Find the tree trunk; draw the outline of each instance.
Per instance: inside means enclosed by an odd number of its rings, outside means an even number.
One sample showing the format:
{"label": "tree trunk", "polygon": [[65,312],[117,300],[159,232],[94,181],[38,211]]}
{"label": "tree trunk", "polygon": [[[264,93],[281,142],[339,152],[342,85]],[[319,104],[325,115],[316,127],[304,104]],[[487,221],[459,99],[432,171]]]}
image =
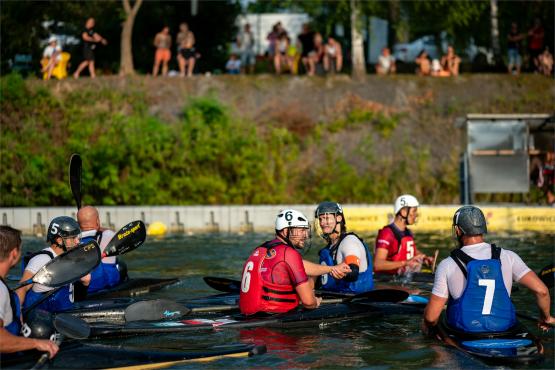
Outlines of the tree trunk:
{"label": "tree trunk", "polygon": [[499,30],[498,23],[498,7],[497,0],[490,0],[490,5],[491,27],[491,35],[492,49],[497,60],[501,55],[500,50]]}
{"label": "tree trunk", "polygon": [[360,14],[358,0],[350,0],[351,14],[351,43],[352,65],[352,77],[357,79],[366,76],[365,59],[364,54],[363,39],[361,31]]}
{"label": "tree trunk", "polygon": [[142,0],[136,0],[132,8],[129,1],[130,0],[122,0],[126,16],[123,26],[121,36],[121,47],[120,68],[119,72],[120,76],[134,75],[135,74],[133,62],[132,47],[132,36],[134,21],[137,13],[142,3]]}

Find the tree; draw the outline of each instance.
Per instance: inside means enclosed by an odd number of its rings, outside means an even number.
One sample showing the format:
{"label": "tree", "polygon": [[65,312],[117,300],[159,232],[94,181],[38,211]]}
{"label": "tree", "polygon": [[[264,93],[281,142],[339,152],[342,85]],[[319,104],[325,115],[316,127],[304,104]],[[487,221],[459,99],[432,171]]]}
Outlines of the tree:
{"label": "tree", "polygon": [[128,75],[133,75],[135,74],[133,62],[132,45],[132,34],[135,18],[143,0],[136,0],[132,7],[129,0],[122,0],[126,18],[123,24],[121,36],[121,52],[120,69],[119,74],[123,76]]}
{"label": "tree", "polygon": [[363,78],[366,74],[365,61],[364,54],[363,39],[361,31],[361,26],[360,11],[359,7],[358,0],[350,0],[351,16],[351,40],[352,44],[351,48],[352,52],[352,76],[355,78]]}

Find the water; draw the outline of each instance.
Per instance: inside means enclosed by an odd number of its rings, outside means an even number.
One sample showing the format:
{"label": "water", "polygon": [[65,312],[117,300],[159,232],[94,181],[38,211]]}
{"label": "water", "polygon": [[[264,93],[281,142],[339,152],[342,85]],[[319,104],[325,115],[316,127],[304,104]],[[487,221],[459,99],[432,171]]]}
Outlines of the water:
{"label": "water", "polygon": [[[101,341],[103,343],[162,349],[197,348],[236,342],[251,343],[265,343],[268,348],[268,354],[244,359],[224,359],[209,363],[208,367],[226,369],[231,367],[288,369],[321,368],[415,369],[424,368],[490,368],[484,364],[457,351],[448,348],[438,342],[424,338],[420,332],[421,317],[417,315],[394,315],[373,321],[369,319],[338,323],[321,328],[311,327],[300,329],[221,330],[210,333],[178,334]],[[217,293],[203,283],[202,276],[215,276],[239,279],[243,263],[252,249],[272,236],[265,234],[206,234],[189,236],[173,236],[160,239],[150,239],[141,247],[125,256],[131,277],[180,277],[180,283],[148,296],[154,298],[181,299],[208,295]],[[489,235],[488,240],[518,253],[533,271],[538,271],[554,259],[555,240],[553,235],[530,234],[512,235]],[[448,235],[417,234],[415,239],[420,249],[431,256],[437,247],[440,251],[439,259],[445,259],[453,245]],[[524,288],[520,288],[511,295],[518,310],[536,316],[535,297]],[[553,369],[555,365],[554,356],[554,331],[543,335],[535,328],[534,333],[540,335],[546,349],[546,362],[530,368]],[[35,250],[43,247],[42,241],[34,238],[25,238],[23,250]],[[324,245],[315,237],[312,248],[305,257],[313,261],[317,261],[317,251]],[[197,362],[175,368],[191,369],[200,367]],[[372,246],[376,236],[364,235]],[[535,323],[525,322],[529,328],[533,328]]]}

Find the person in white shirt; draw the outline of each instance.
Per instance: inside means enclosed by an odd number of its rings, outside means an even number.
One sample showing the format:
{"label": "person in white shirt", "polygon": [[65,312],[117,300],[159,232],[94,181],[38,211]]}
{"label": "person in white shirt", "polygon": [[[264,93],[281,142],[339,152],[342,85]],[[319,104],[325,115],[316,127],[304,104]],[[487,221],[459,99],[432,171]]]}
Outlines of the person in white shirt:
{"label": "person in white shirt", "polygon": [[395,58],[391,55],[389,47],[384,47],[382,53],[379,57],[378,62],[375,66],[377,74],[383,75],[390,74],[395,74],[396,70]]}
{"label": "person in white shirt", "polygon": [[48,45],[45,49],[43,53],[43,58],[46,62],[40,72],[47,73],[46,80],[49,80],[51,77],[54,69],[61,59],[61,54],[62,50],[55,36],[51,36],[48,41]]}

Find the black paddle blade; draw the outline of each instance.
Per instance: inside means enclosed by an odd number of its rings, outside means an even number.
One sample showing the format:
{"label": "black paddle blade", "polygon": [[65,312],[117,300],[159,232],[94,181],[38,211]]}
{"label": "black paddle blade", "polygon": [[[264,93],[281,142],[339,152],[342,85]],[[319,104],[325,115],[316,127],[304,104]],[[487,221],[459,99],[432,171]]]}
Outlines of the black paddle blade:
{"label": "black paddle blade", "polygon": [[346,302],[352,301],[354,299],[363,299],[367,301],[378,302],[388,302],[395,303],[403,301],[409,297],[409,293],[403,290],[397,289],[378,289],[355,295],[344,300]]}
{"label": "black paddle blade", "polygon": [[103,257],[121,255],[137,248],[146,240],[146,228],[143,222],[139,220],[129,223],[117,232],[106,247],[104,252]]}
{"label": "black paddle blade", "polygon": [[539,276],[540,278],[548,288],[552,288],[554,286],[555,274],[555,268],[553,263],[547,266],[546,266],[540,271]]}
{"label": "black paddle blade", "polygon": [[208,277],[203,277],[203,279],[207,285],[211,287],[216,290],[228,293],[239,293],[240,289],[240,281],[226,278],[216,277],[206,276]]}
{"label": "black paddle blade", "polygon": [[93,240],[87,243],[79,245],[63,253],[50,261],[37,272],[32,279],[34,283],[38,283],[53,288],[59,287],[73,282],[86,275],[100,263],[100,249],[96,241]]}
{"label": "black paddle blade", "polygon": [[89,325],[83,320],[77,317],[73,316],[69,314],[65,314],[61,313],[56,316],[53,323],[57,331],[66,337],[74,339],[85,339],[89,337],[91,329]]}
{"label": "black paddle blade", "polygon": [[192,310],[180,304],[169,300],[160,299],[156,300],[141,301],[132,304],[125,309],[125,319],[127,322],[136,321],[147,321],[170,320],[175,320],[187,314]]}
{"label": "black paddle blade", "polygon": [[73,153],[70,159],[69,176],[70,187],[78,209],[82,208],[81,207],[82,191],[82,159],[78,153]]}

